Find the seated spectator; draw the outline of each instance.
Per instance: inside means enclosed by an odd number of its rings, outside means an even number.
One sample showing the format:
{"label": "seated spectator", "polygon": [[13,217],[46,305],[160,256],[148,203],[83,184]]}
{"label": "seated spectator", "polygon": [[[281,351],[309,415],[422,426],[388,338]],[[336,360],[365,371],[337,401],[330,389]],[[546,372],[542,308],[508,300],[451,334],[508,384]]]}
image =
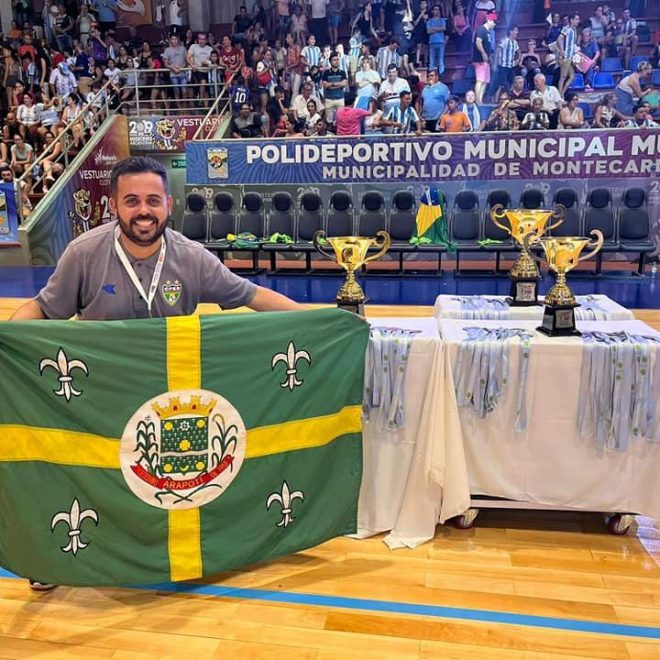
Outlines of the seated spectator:
{"label": "seated spectator", "polygon": [[368,110],[364,110],[359,108],[353,107],[356,98],[354,94],[347,94],[346,101],[344,106],[337,109],[335,117],[336,135],[351,136],[359,135],[362,133],[361,126],[361,121],[372,113]]}
{"label": "seated spectator", "polygon": [[232,138],[252,138],[264,136],[260,116],[256,113],[252,111],[251,107],[247,102],[240,105],[239,113],[232,118],[230,126],[230,130]]}
{"label": "seated spectator", "polygon": [[62,154],[62,141],[55,142],[55,137],[52,132],[46,131],[44,135],[45,145],[45,154],[41,160],[41,166],[43,167],[44,177],[42,185],[42,189],[44,193],[48,192],[50,186],[63,171],[65,166],[60,162],[56,162]]}
{"label": "seated spectator", "polygon": [[622,78],[615,89],[616,101],[616,107],[618,111],[624,115],[628,116],[632,115],[634,111],[635,99],[639,102],[645,96],[649,94],[653,91],[652,87],[642,90],[641,85],[642,81],[650,76],[652,72],[652,68],[649,62],[640,62],[637,67],[636,71]]}
{"label": "seated spectator", "polygon": [[400,97],[402,91],[411,91],[409,83],[406,79],[399,77],[397,68],[395,64],[391,64],[388,69],[386,79],[382,81],[379,90],[379,97],[384,114],[386,115],[392,107],[398,105]]}
{"label": "seated spectator", "polygon": [[492,131],[512,131],[518,129],[519,123],[515,111],[510,108],[510,101],[508,92],[504,89],[499,96],[498,106],[491,113],[485,122],[484,129]]}
{"label": "seated spectator", "polygon": [[231,34],[235,41],[239,43],[242,43],[246,41],[246,33],[253,23],[252,17],[247,14],[247,8],[242,4],[239,8],[239,13],[234,18],[232,23]]}
{"label": "seated spectator", "polygon": [[624,123],[624,127],[637,128],[656,128],[660,125],[654,121],[648,115],[648,107],[640,103],[633,108],[633,117],[629,119]]}
{"label": "seated spectator", "polygon": [[460,106],[460,110],[467,116],[472,131],[477,131],[482,130],[483,126],[483,119],[482,121],[480,110],[476,102],[476,96],[474,90],[468,90],[465,95],[464,99],[464,103]]}
{"label": "seated spectator", "polygon": [[423,124],[417,113],[412,105],[412,95],[410,91],[402,91],[400,94],[400,100],[399,104],[391,108],[381,121],[381,125],[392,128],[391,132],[395,134],[408,134],[415,131],[418,136],[422,134]]}
{"label": "seated spectator", "polygon": [[319,112],[316,101],[314,99],[310,98],[307,103],[306,108],[306,114],[304,117],[298,116],[298,120],[303,120],[305,123],[305,130],[309,132],[313,131],[315,126],[318,121],[322,116]]}
{"label": "seated spectator", "polygon": [[563,107],[564,102],[556,87],[546,84],[546,77],[542,74],[537,74],[534,78],[535,89],[530,94],[530,99],[532,102],[532,110],[534,107],[534,99],[541,99],[543,108],[550,120],[550,128],[556,128],[558,123],[559,111]]}
{"label": "seated spectator", "polygon": [[579,98],[577,94],[573,92],[569,92],[566,96],[566,105],[561,109],[559,117],[559,122],[564,129],[581,129],[584,125],[584,117],[582,109],[578,105]]}
{"label": "seated spectator", "polygon": [[10,150],[10,166],[15,177],[18,178],[23,174],[30,171],[34,160],[34,152],[32,146],[25,141],[22,135],[18,134],[13,137],[13,144]]}
{"label": "seated spectator", "polygon": [[609,93],[604,95],[596,107],[594,114],[593,125],[594,128],[610,128],[619,127],[624,124],[626,119],[615,107],[616,99],[614,93]]}
{"label": "seated spectator", "polygon": [[325,137],[333,134],[328,131],[328,123],[323,118],[319,118],[314,126],[314,130],[308,134],[312,137]]}
{"label": "seated spectator", "polygon": [[39,110],[34,103],[33,96],[29,93],[24,94],[22,104],[18,106],[16,113],[17,120],[25,129],[23,133],[32,143],[39,138],[39,129],[41,125]]}
{"label": "seated spectator", "polygon": [[296,96],[291,105],[291,109],[295,120],[303,119],[308,122],[310,116],[308,110],[308,104],[310,100],[314,102],[316,111],[320,113],[325,109],[319,97],[313,94],[313,85],[310,81],[306,81],[302,86],[300,95]]}
{"label": "seated spectator", "polygon": [[437,71],[431,69],[427,74],[427,83],[419,97],[419,111],[425,126],[425,130],[431,132],[435,132],[439,119],[444,112],[447,101],[450,95],[450,91],[446,85],[440,81]]}
{"label": "seated spectator", "polygon": [[520,123],[531,107],[531,103],[529,94],[525,89],[525,80],[523,76],[519,75],[514,77],[512,85],[509,91],[509,100],[510,98],[509,108],[513,110],[516,114],[518,120]]}
{"label": "seated spectator", "polygon": [[523,130],[548,130],[550,127],[550,120],[548,114],[544,109],[542,97],[537,97],[532,100],[532,110],[526,114],[522,121],[521,128]]}
{"label": "seated spectator", "polygon": [[372,111],[370,115],[364,119],[364,134],[374,136],[383,134],[384,127],[382,124],[383,114],[382,110],[378,109],[376,101],[372,99],[370,102],[369,110]]}
{"label": "seated spectator", "polygon": [[471,125],[466,115],[458,109],[459,100],[457,96],[451,95],[448,100],[446,110],[440,118],[437,128],[437,132],[445,132],[449,133],[460,132],[467,132],[471,131]]}
{"label": "seated spectator", "polygon": [[377,99],[378,95],[378,89],[381,83],[381,79],[377,72],[373,70],[371,62],[369,58],[364,58],[362,61],[362,68],[356,74],[357,96]]}
{"label": "seated spectator", "polygon": [[271,132],[274,133],[276,126],[280,125],[282,117],[287,114],[288,110],[285,104],[285,95],[284,88],[280,86],[276,86],[274,92],[274,96],[269,99],[267,106],[267,112],[269,119],[269,123]]}
{"label": "seated spectator", "polygon": [[598,44],[590,29],[586,27],[582,33],[579,45],[578,55],[580,60],[575,65],[578,71],[584,75],[587,85],[591,86],[594,74],[597,68],[597,63],[600,57],[600,49]]}

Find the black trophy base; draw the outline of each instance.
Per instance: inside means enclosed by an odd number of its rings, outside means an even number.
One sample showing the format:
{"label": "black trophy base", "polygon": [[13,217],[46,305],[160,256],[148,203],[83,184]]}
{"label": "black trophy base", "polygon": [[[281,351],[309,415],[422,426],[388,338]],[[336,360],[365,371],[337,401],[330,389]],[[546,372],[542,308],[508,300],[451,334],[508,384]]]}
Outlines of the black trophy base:
{"label": "black trophy base", "polygon": [[580,305],[555,306],[546,305],[544,311],[542,325],[537,328],[538,331],[552,337],[563,336],[581,336],[582,333],[576,329],[574,309]]}
{"label": "black trophy base", "polygon": [[510,298],[506,298],[507,305],[515,307],[518,306],[529,306],[542,305],[538,300],[538,278],[522,279],[512,279]]}
{"label": "black trophy base", "polygon": [[364,307],[365,300],[358,302],[347,301],[337,300],[337,307],[356,314],[365,318]]}

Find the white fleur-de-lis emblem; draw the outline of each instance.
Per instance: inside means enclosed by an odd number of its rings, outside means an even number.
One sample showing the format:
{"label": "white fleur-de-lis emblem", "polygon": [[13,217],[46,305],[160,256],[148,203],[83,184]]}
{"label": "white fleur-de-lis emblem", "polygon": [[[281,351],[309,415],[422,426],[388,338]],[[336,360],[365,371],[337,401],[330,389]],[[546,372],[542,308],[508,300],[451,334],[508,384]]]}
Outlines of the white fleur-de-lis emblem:
{"label": "white fleur-de-lis emblem", "polygon": [[42,359],[39,364],[40,374],[43,375],[45,369],[50,367],[59,373],[58,380],[60,384],[60,389],[52,391],[59,396],[64,396],[68,403],[73,395],[76,397],[81,395],[82,391],[76,390],[73,386],[73,378],[71,374],[74,369],[80,369],[87,377],[89,374],[87,366],[83,361],[76,359],[69,361],[64,351],[60,346],[55,360],[48,358]]}
{"label": "white fleur-de-lis emblem", "polygon": [[272,370],[280,362],[284,362],[287,367],[285,375],[285,380],[279,385],[283,388],[287,388],[292,391],[295,387],[303,384],[303,381],[297,378],[298,369],[297,364],[300,360],[304,360],[311,365],[311,358],[308,352],[304,350],[297,350],[292,340],[288,345],[286,353],[280,353],[273,355],[271,366]]}
{"label": "white fleur-de-lis emblem", "polygon": [[59,512],[52,518],[51,525],[51,532],[53,532],[58,523],[63,522],[69,527],[69,543],[61,548],[63,552],[72,552],[75,557],[78,551],[87,547],[88,543],[84,542],[81,537],[81,524],[86,519],[92,519],[97,526],[99,522],[98,513],[92,509],[86,509],[81,511],[78,500],[74,498],[71,508],[69,512]]}
{"label": "white fleur-de-lis emblem", "polygon": [[278,502],[281,506],[282,519],[277,524],[277,526],[286,527],[293,522],[292,508],[292,503],[297,499],[304,500],[304,495],[302,491],[295,491],[291,492],[286,481],[283,481],[281,492],[275,492],[270,494],[266,502],[268,511],[273,503]]}

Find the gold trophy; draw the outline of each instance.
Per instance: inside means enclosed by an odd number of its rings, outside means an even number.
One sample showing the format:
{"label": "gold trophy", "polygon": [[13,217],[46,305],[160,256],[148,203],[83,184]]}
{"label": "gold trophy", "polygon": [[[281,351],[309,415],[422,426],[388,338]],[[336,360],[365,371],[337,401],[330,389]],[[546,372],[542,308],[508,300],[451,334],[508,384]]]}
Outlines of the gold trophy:
{"label": "gold trophy", "polygon": [[[366,299],[362,289],[356,280],[355,273],[362,265],[379,258],[389,249],[391,241],[390,236],[386,231],[377,231],[377,236],[382,238],[382,243],[379,245],[375,238],[356,236],[326,237],[325,232],[321,230],[315,233],[313,237],[313,244],[320,253],[330,258],[334,258],[346,272],[346,278],[339,290],[336,297],[338,307],[364,316],[364,303]],[[334,255],[324,249],[319,240],[324,239],[334,249]],[[373,246],[380,247],[379,251],[371,256],[367,257],[368,249]]]}
{"label": "gold trophy", "polygon": [[[576,329],[574,309],[579,306],[572,291],[567,285],[566,273],[576,267],[579,262],[587,260],[596,254],[602,247],[604,238],[602,232],[598,230],[592,230],[591,235],[595,237],[595,242],[591,243],[588,238],[576,237],[563,237],[538,239],[542,245],[549,268],[557,274],[557,280],[545,297],[545,306],[542,325],[536,329],[550,336],[578,336],[582,334]],[[524,240],[525,248],[529,247],[531,236],[525,236]],[[591,251],[581,257],[582,250],[587,246]],[[540,263],[542,258],[533,254],[534,259]]]}
{"label": "gold trophy", "polygon": [[[505,209],[500,203],[491,208],[490,216],[494,224],[510,234],[521,247],[521,253],[509,272],[509,276],[512,281],[510,298],[506,298],[510,306],[530,306],[539,304],[538,299],[538,282],[540,278],[540,272],[528,249],[523,243],[525,236],[530,235],[538,239],[545,231],[553,229],[563,222],[565,214],[565,206],[556,203],[554,210]],[[553,225],[546,226],[551,217],[558,219]],[[508,226],[502,223],[503,218],[508,221]]]}

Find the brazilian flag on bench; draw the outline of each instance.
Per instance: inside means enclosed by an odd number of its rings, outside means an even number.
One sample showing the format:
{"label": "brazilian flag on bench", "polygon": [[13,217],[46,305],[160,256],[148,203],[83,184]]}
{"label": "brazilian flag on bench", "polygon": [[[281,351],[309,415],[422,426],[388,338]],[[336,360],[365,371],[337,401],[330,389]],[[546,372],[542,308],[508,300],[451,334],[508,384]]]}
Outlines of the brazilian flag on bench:
{"label": "brazilian flag on bench", "polygon": [[355,530],[362,469],[361,408],[365,350],[370,330],[365,320],[338,309],[305,312],[248,314],[104,322],[48,321],[0,323],[0,567],[39,581],[73,585],[125,585],[196,579],[242,565],[302,550]]}

